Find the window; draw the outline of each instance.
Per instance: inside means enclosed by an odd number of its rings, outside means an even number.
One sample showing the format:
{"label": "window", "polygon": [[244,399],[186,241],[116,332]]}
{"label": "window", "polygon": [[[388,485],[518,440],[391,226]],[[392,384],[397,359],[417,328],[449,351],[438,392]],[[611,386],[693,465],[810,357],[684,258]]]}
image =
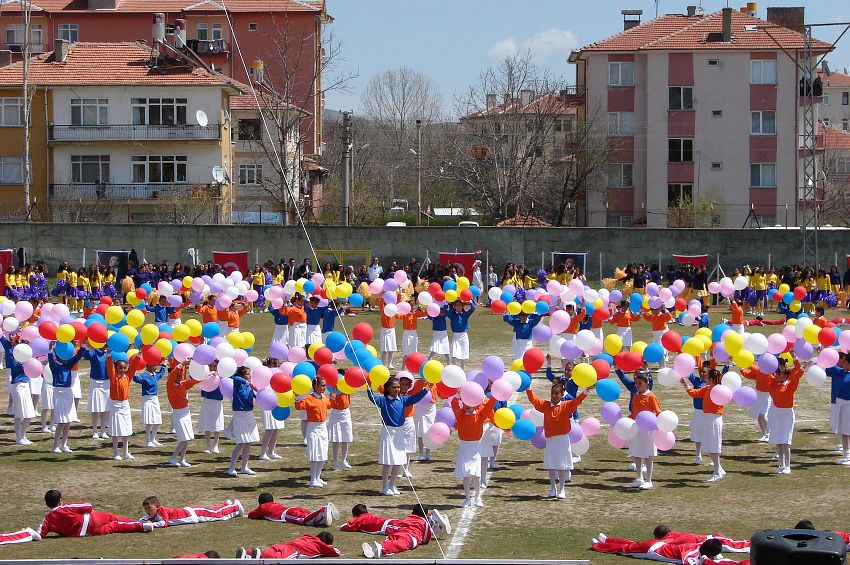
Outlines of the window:
{"label": "window", "polygon": [[0,98],[0,125],[5,126],[22,126],[24,122],[23,113],[23,98]]}
{"label": "window", "polygon": [[238,140],[245,140],[258,141],[262,139],[262,134],[261,121],[258,119],[242,119],[238,121]]}
{"label": "window", "polygon": [[132,156],[133,183],[170,183],[175,182],[179,183],[186,182],[187,174],[187,156],[160,156],[153,155],[149,156]]}
{"label": "window", "polygon": [[76,183],[89,184],[110,183],[110,155],[83,155],[81,156],[71,156],[72,182]]}
{"label": "window", "polygon": [[750,186],[756,188],[772,188],[776,186],[775,177],[775,163],[754,163],[750,165],[751,169],[751,173]]}
{"label": "window", "polygon": [[609,215],[607,217],[606,226],[612,228],[626,228],[631,227],[632,223],[632,217],[628,215]]}
{"label": "window", "polygon": [[239,185],[257,185],[262,183],[262,165],[256,164],[245,164],[239,165],[238,174]]}
{"label": "window", "polygon": [[708,59],[707,62],[707,66],[710,67],[719,67],[720,63],[719,59]]}
{"label": "window", "polygon": [[59,24],[58,29],[59,34],[59,38],[67,41],[71,43],[74,43],[78,41],[78,24]]}
{"label": "window", "polygon": [[205,41],[209,40],[209,28],[207,23],[197,23],[196,26],[197,39],[201,41]]}
{"label": "window", "polygon": [[723,163],[721,162],[712,162],[711,165],[711,170],[714,171],[719,171],[723,170]]}
{"label": "window", "polygon": [[775,111],[753,111],[751,114],[751,133],[759,135],[771,135],[776,133],[775,124]]}
{"label": "window", "polygon": [[[26,43],[25,24],[6,24],[6,39],[7,47],[14,52],[21,52],[22,46]],[[42,26],[41,24],[30,25],[30,39],[31,51],[35,53],[40,53],[44,52]]]}
{"label": "window", "polygon": [[822,105],[827,106],[830,104],[830,95],[828,94],[823,94],[822,99]]}
{"label": "window", "polygon": [[71,99],[71,121],[72,125],[104,125],[108,124],[108,99]]}
{"label": "window", "polygon": [[669,110],[676,110],[693,109],[693,100],[692,96],[693,92],[693,87],[685,87],[677,86],[675,87],[669,87]]}
{"label": "window", "polygon": [[680,184],[668,184],[668,208],[681,206],[685,204],[691,204],[693,201],[693,184]]}
{"label": "window", "polygon": [[187,124],[187,98],[134,98],[131,100],[133,121],[133,125],[161,125],[170,126]]}
{"label": "window", "polygon": [[609,79],[608,86],[634,86],[634,62],[608,62]]}
{"label": "window", "polygon": [[765,216],[767,215],[756,215],[751,217],[750,224],[750,228],[764,227],[773,226],[777,225],[775,215]]}
{"label": "window", "polygon": [[835,160],[831,163],[831,170],[828,172],[835,174],[850,175],[850,158],[846,157],[842,157]]}
{"label": "window", "polygon": [[629,136],[634,135],[635,131],[634,124],[634,114],[630,112],[612,112],[608,114],[609,122],[609,135],[620,136]]}
{"label": "window", "polygon": [[718,118],[722,117],[723,113],[722,110],[713,110],[712,113],[712,118]]}
{"label": "window", "polygon": [[222,24],[218,23],[214,23],[211,27],[211,36],[212,34],[211,40],[223,40],[223,35]]}
{"label": "window", "polygon": [[693,162],[693,139],[684,139],[672,138],[668,140],[668,162]]}
{"label": "window", "polygon": [[847,119],[849,118],[846,118],[842,119],[842,130],[845,131],[850,131],[850,120]]}
{"label": "window", "polygon": [[258,30],[258,24],[256,23],[249,23],[248,26],[248,31],[253,32],[259,31]]}
{"label": "window", "polygon": [[821,120],[822,124],[824,127],[828,127],[830,126],[830,122],[829,118],[825,118]]}
{"label": "window", "polygon": [[196,25],[197,39],[201,41],[218,40],[223,39],[223,35],[222,24],[218,23],[209,24],[207,23],[199,23]]}
{"label": "window", "polygon": [[776,84],[777,80],[777,73],[776,60],[751,60],[751,84]]}
{"label": "window", "polygon": [[622,163],[620,164],[612,164],[608,177],[608,187],[611,188],[633,187],[633,164],[629,163]]}
{"label": "window", "polygon": [[0,184],[23,184],[23,170],[22,163],[23,161],[21,156],[2,156],[0,159]]}
{"label": "window", "polygon": [[850,104],[850,92],[842,92],[842,105],[846,105]]}

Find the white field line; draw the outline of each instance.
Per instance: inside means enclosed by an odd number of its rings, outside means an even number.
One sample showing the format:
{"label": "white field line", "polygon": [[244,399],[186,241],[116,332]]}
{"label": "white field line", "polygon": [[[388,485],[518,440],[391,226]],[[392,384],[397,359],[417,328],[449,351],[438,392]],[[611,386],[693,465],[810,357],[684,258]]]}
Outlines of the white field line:
{"label": "white field line", "polygon": [[[445,555],[446,560],[457,559],[460,551],[463,548],[465,540],[468,535],[478,507],[473,505],[464,508],[460,519],[457,525],[454,529],[454,534]],[[486,479],[489,483],[491,473],[488,471]]]}

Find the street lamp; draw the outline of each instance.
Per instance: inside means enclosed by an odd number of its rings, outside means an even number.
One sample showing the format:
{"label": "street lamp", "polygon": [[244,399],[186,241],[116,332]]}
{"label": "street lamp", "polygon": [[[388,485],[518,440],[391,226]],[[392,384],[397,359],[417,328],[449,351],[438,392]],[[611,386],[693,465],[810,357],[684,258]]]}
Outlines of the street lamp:
{"label": "street lamp", "polygon": [[421,133],[422,121],[418,119],[416,120],[417,138],[417,149],[416,153],[417,157],[417,172],[418,176],[417,187],[417,226],[421,225],[422,206],[421,197],[422,174],[421,147]]}

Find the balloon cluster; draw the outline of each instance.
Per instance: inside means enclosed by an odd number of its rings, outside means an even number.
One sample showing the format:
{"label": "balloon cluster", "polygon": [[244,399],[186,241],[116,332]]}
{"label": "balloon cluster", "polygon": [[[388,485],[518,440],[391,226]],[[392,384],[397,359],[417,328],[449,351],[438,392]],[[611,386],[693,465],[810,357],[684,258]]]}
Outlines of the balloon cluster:
{"label": "balloon cluster", "polygon": [[456,281],[450,280],[444,281],[442,286],[436,282],[430,283],[428,289],[420,292],[417,296],[418,303],[425,309],[429,316],[434,317],[438,316],[441,308],[447,304],[460,300],[464,302],[469,302],[480,296],[480,289],[476,286],[471,286],[469,278],[462,276]]}

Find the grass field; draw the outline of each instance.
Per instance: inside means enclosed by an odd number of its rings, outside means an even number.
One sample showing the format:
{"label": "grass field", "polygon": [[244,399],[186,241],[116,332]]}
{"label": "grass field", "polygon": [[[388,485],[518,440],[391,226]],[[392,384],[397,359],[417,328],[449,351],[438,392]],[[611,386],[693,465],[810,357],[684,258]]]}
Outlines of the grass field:
{"label": "grass field", "polygon": [[[691,445],[687,442],[690,400],[680,388],[655,387],[663,409],[674,409],[681,417],[674,450],[657,458],[654,490],[637,492],[627,488],[634,478],[626,469],[628,453],[608,447],[604,432],[591,440],[591,448],[575,471],[564,501],[547,500],[548,483],[541,452],[528,443],[507,437],[498,455],[502,468],[493,473],[485,498],[486,507],[478,509],[458,558],[556,558],[591,559],[594,564],[622,563],[624,558],[595,554],[588,549],[590,538],[599,532],[635,539],[650,538],[653,526],[663,521],[675,529],[745,538],[762,529],[791,527],[799,518],[810,518],[821,528],[844,530],[850,529],[850,506],[842,502],[850,470],[837,465],[836,438],[828,433],[829,389],[814,389],[803,382],[797,397],[797,427],[790,476],[777,475],[768,444],[756,442],[757,426],[741,408],[730,406],[725,415],[723,463],[729,477],[717,484],[705,483],[711,467],[694,465]],[[239,497],[248,509],[255,505],[258,492],[269,491],[287,504],[316,507],[332,499],[346,518],[353,504],[364,502],[377,514],[401,517],[415,500],[409,486],[401,484],[402,497],[390,498],[378,495],[380,476],[376,460],[379,419],[363,394],[352,399],[356,437],[350,453],[351,471],[324,471],[327,489],[306,489],[307,465],[296,418],[290,419],[281,434],[281,462],[252,462],[257,476],[225,476],[232,444],[223,441],[221,455],[203,455],[201,439],[190,446],[191,468],[181,469],[164,465],[173,447],[173,435],[159,434],[165,448],[142,449],[138,411],[134,413],[136,462],[112,462],[110,446],[90,438],[84,402],[80,411],[83,422],[72,427],[71,455],[58,456],[48,453],[50,437],[31,431],[32,447],[15,446],[9,418],[4,416],[0,436],[0,459],[7,491],[0,515],[0,531],[38,525],[46,510],[41,499],[46,489],[59,488],[68,500],[89,500],[99,509],[136,518],[142,514],[141,500],[154,493],[167,505],[210,504]],[[212,549],[231,557],[235,546],[265,546],[318,530],[239,519],[225,523],[176,527],[145,534],[79,539],[49,539],[39,543],[0,548],[0,559],[47,558],[159,558]],[[452,474],[456,443],[454,438],[435,454],[436,463],[412,465],[413,483],[423,503],[446,511],[455,524],[461,515],[462,490]],[[467,368],[480,366],[482,357],[496,353],[507,360],[511,352],[509,327],[483,309],[471,321],[472,358]],[[269,315],[245,316],[242,329],[256,333],[258,353],[267,352],[271,327]],[[360,546],[369,536],[339,533],[335,542],[347,558],[360,557]],[[435,558],[442,554],[434,542],[404,557]],[[598,415],[599,399],[593,394],[581,408],[583,416]],[[377,313],[344,319],[348,326],[365,320],[377,326]],[[636,339],[650,340],[648,323],[636,325]],[[430,342],[430,324],[420,324],[420,346]],[[545,395],[548,382],[538,372],[533,389]],[[141,392],[131,388],[131,404],[138,410]],[[169,420],[163,391],[164,421]],[[197,392],[192,392],[193,407],[198,407]],[[716,309],[714,323],[725,313]],[[443,550],[447,549],[451,539],[443,539]],[[516,400],[528,406],[524,395]]]}

